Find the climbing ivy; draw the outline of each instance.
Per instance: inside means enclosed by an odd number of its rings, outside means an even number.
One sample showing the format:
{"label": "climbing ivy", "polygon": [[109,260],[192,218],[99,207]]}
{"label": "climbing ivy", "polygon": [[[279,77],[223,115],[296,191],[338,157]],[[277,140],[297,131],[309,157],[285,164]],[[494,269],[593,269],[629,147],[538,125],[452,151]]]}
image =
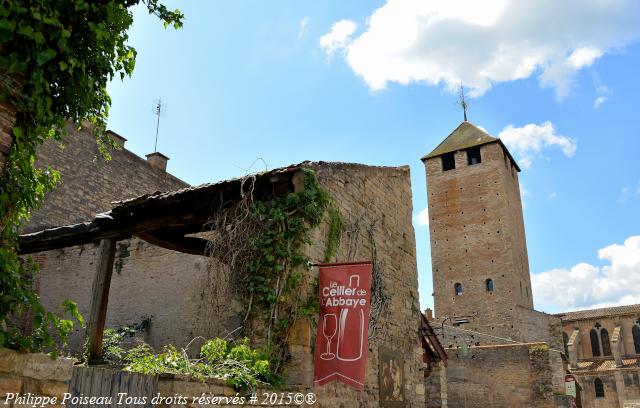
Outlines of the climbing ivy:
{"label": "climbing ivy", "polygon": [[[11,110],[15,111],[16,122],[12,130],[13,141],[0,180],[0,306],[0,345],[30,350],[38,350],[50,346],[54,341],[49,332],[53,327],[62,338],[68,333],[68,321],[57,318],[41,306],[37,295],[31,291],[31,281],[36,269],[28,259],[24,261],[17,256],[18,236],[21,222],[28,218],[30,211],[37,207],[46,192],[52,189],[59,179],[58,173],[50,168],[38,169],[34,167],[37,146],[50,139],[60,140],[68,121],[90,127],[94,130],[100,150],[108,159],[108,150],[115,143],[103,133],[111,101],[107,92],[107,84],[112,78],[130,76],[134,69],[136,50],[127,44],[128,36],[127,32],[133,21],[131,7],[142,3],[165,24],[178,28],[182,26],[183,15],[178,11],[170,11],[157,0],[108,0],[102,1],[70,0],[2,0],[0,4],[0,103],[5,114],[11,115]],[[16,323],[18,315],[25,317],[31,316],[31,334],[22,334]]]}
{"label": "climbing ivy", "polygon": [[[259,311],[265,320],[267,344],[271,349],[276,361],[276,372],[287,361],[286,346],[292,325],[299,317],[317,315],[319,308],[317,297],[317,279],[311,282],[304,270],[310,263],[301,250],[304,244],[311,244],[309,232],[320,224],[331,204],[331,199],[328,193],[321,188],[313,170],[303,168],[304,186],[300,191],[292,192],[268,201],[258,201],[253,204],[251,211],[253,216],[263,227],[257,235],[251,238],[250,243],[255,255],[247,264],[248,288],[250,300],[254,311]],[[331,209],[331,232],[341,226],[338,209]],[[324,257],[336,250],[328,246]],[[331,234],[328,241],[332,243]],[[334,238],[333,245],[337,245]]]}

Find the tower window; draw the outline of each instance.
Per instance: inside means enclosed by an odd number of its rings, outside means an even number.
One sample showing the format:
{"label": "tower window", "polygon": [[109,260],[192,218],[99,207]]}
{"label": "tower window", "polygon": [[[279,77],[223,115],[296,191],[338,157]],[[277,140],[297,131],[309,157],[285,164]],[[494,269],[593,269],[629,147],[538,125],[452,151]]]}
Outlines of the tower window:
{"label": "tower window", "polygon": [[491,279],[487,279],[485,283],[486,291],[488,292],[492,292],[494,291],[494,287],[493,280]]}
{"label": "tower window", "polygon": [[481,163],[481,160],[480,147],[474,147],[476,148],[471,148],[467,149],[467,153],[468,165],[473,165]]}
{"label": "tower window", "polygon": [[454,287],[454,291],[456,296],[460,296],[461,295],[463,290],[462,285],[461,283],[455,283]]}
{"label": "tower window", "polygon": [[451,153],[447,153],[441,156],[442,161],[442,165],[443,171],[447,171],[455,169],[455,159],[454,154],[452,151]]}
{"label": "tower window", "polygon": [[601,379],[597,377],[594,381],[594,385],[595,393],[596,398],[604,398],[605,396],[604,385]]}
{"label": "tower window", "polygon": [[590,332],[590,339],[592,352],[592,356],[594,357],[598,357],[601,355],[599,341],[597,332],[595,329],[591,329]]}

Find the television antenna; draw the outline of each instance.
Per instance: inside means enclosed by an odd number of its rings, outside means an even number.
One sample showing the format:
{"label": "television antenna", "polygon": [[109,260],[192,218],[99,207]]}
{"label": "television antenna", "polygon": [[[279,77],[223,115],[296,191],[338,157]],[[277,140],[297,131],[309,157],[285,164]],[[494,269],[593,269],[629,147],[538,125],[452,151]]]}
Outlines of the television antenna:
{"label": "television antenna", "polygon": [[159,128],[160,118],[161,116],[165,116],[166,112],[166,103],[165,103],[160,99],[162,98],[158,98],[158,99],[154,101],[153,112],[157,117],[156,130],[154,149],[154,152],[157,152],[158,137],[159,133]]}

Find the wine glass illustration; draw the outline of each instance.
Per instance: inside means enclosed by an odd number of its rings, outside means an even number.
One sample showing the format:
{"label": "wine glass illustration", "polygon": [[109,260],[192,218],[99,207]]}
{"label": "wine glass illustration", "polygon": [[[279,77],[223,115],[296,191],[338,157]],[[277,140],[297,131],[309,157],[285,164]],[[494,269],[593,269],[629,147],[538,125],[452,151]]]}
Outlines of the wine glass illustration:
{"label": "wine glass illustration", "polygon": [[332,338],[336,335],[337,329],[337,318],[335,314],[325,314],[323,317],[323,334],[327,341],[327,347],[326,352],[320,355],[321,359],[326,360],[331,360],[335,358],[335,354],[331,352],[331,342]]}

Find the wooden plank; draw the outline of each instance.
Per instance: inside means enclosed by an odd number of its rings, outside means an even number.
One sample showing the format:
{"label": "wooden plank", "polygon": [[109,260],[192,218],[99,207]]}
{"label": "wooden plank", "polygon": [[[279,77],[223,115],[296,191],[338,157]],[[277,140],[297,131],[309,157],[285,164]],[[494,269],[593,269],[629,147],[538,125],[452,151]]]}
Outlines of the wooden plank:
{"label": "wooden plank", "polygon": [[116,241],[111,239],[106,239],[101,241],[97,256],[97,268],[92,287],[91,304],[91,308],[86,331],[88,340],[89,354],[89,363],[100,362],[102,354],[102,342],[107,310],[109,292],[115,255]]}
{"label": "wooden plank", "polygon": [[167,249],[188,254],[204,256],[206,252],[208,241],[204,239],[195,237],[188,237],[176,235],[175,236],[164,234],[157,234],[150,230],[149,232],[139,233],[136,236],[154,245]]}

